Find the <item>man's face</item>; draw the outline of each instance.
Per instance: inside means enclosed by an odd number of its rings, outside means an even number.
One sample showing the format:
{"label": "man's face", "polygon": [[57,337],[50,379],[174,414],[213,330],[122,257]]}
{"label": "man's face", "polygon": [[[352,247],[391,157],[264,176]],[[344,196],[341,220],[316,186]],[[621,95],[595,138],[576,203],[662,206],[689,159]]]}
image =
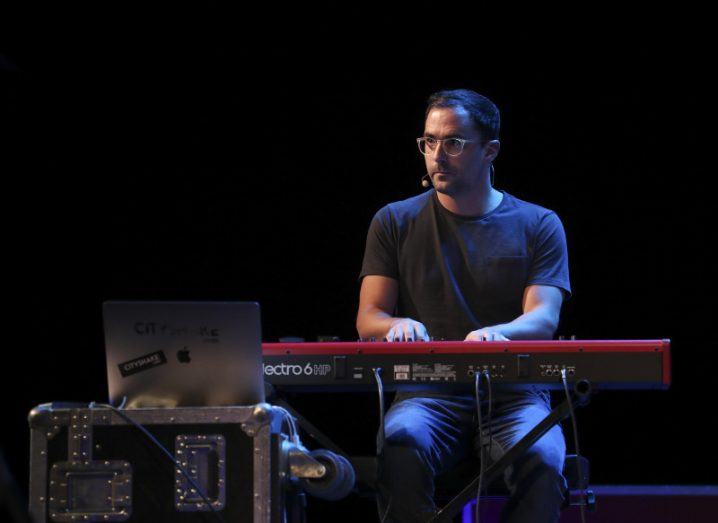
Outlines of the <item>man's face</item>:
{"label": "man's face", "polygon": [[463,151],[457,156],[450,156],[444,150],[443,143],[437,146],[433,151],[428,150],[425,159],[427,171],[437,192],[449,195],[456,195],[471,189],[479,184],[481,177],[495,156],[492,151],[488,151],[486,147],[494,147],[499,142],[490,142],[486,146],[482,146],[482,139],[479,132],[475,127],[468,112],[460,106],[449,108],[435,108],[431,110],[426,118],[424,136],[431,137],[441,140],[449,138],[461,138],[471,141],[465,145]]}

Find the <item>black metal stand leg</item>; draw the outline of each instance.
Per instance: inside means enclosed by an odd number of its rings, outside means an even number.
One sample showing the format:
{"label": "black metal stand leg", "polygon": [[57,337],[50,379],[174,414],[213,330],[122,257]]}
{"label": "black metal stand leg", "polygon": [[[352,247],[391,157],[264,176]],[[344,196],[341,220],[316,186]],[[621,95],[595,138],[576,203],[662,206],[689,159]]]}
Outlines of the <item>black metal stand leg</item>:
{"label": "black metal stand leg", "polygon": [[[513,463],[554,426],[570,416],[570,403],[567,399],[558,406],[535,427],[484,472],[483,480],[484,484],[489,485],[509,466]],[[450,523],[452,519],[463,507],[466,503],[475,498],[479,480],[478,476],[444,507],[436,515],[430,522],[437,522]],[[587,404],[591,393],[590,385],[585,385],[585,392],[578,391],[574,396],[573,406],[583,406]]]}
{"label": "black metal stand leg", "polygon": [[316,441],[324,448],[343,456],[348,459],[351,459],[346,452],[339,447],[323,433],[300,414],[285,400],[276,396],[272,401],[274,404],[282,407],[288,411],[297,421],[300,427],[304,430]]}

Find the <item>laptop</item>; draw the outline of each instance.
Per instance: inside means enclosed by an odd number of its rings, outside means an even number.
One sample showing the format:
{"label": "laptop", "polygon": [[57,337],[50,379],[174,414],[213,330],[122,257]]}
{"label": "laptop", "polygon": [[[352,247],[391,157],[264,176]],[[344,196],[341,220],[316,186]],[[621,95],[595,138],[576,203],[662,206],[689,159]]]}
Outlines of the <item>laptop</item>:
{"label": "laptop", "polygon": [[175,302],[153,301],[106,301],[103,306],[109,397],[112,405],[119,405],[126,398],[125,408],[252,405],[265,401],[262,369],[261,329],[259,304],[254,302]]}

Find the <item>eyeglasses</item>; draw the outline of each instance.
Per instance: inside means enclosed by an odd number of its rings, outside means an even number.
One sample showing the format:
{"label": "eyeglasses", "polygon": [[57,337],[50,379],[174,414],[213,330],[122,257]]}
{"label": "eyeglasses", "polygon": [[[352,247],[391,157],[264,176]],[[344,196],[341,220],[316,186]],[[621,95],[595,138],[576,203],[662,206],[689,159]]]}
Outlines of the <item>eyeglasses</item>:
{"label": "eyeglasses", "polygon": [[421,137],[416,139],[420,152],[425,155],[435,151],[439,144],[441,143],[445,152],[450,156],[457,156],[461,154],[466,143],[473,143],[479,140],[470,140],[459,138],[438,139],[431,137]]}

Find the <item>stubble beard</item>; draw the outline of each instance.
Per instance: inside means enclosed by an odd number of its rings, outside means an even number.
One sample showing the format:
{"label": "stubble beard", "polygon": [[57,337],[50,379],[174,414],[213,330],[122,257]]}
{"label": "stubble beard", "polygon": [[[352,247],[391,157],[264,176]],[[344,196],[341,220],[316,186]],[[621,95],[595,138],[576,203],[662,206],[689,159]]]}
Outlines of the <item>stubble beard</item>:
{"label": "stubble beard", "polygon": [[448,181],[440,182],[435,182],[434,185],[435,191],[450,197],[454,197],[467,191],[470,187],[462,177],[452,173]]}

